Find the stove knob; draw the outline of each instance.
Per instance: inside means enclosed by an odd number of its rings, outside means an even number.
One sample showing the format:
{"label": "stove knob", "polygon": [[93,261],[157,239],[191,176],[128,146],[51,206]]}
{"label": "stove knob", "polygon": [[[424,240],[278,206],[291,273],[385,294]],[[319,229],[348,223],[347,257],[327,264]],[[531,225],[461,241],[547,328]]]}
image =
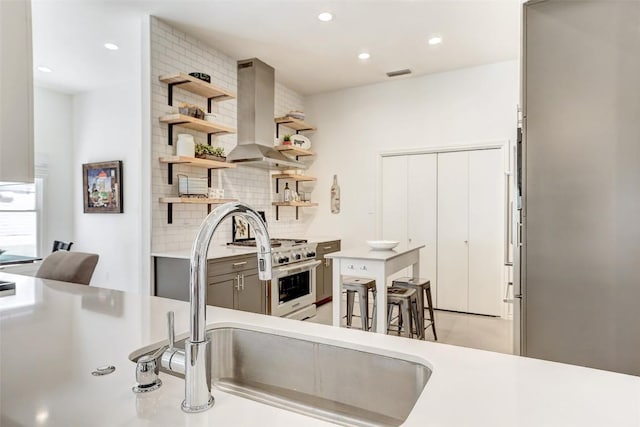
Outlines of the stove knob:
{"label": "stove knob", "polygon": [[280,264],[285,262],[285,258],[284,257],[280,257],[279,259],[278,257],[278,263],[280,263]]}
{"label": "stove knob", "polygon": [[296,254],[295,257],[296,260],[300,260],[301,259],[301,255],[300,254]]}
{"label": "stove knob", "polygon": [[305,255],[307,255],[307,257],[315,257],[316,255],[316,253],[314,252],[309,252]]}
{"label": "stove knob", "polygon": [[285,257],[284,260],[284,262],[289,262],[290,260],[290,258],[289,257]]}

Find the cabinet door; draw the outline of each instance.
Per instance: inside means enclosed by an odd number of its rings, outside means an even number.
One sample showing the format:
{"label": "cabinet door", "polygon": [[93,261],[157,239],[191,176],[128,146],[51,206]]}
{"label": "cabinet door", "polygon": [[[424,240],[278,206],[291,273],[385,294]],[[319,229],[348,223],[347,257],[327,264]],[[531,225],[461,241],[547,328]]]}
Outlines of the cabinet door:
{"label": "cabinet door", "polygon": [[420,250],[420,277],[430,279],[433,304],[437,307],[437,199],[437,154],[421,154],[408,156],[408,209],[407,213],[408,221],[408,233],[409,243],[416,244],[425,244],[424,248]]}
{"label": "cabinet door", "polygon": [[265,294],[263,284],[259,279],[258,273],[246,273],[240,274],[243,286],[235,293],[236,300],[235,301],[234,308],[239,310],[257,313],[265,313]]}
{"label": "cabinet door", "polygon": [[19,182],[34,182],[33,101],[33,82],[31,24],[31,2],[24,1],[0,1],[0,70],[0,139],[0,181]]}
{"label": "cabinet door", "polygon": [[469,197],[468,152],[438,153],[438,245],[437,276],[438,284],[437,295],[438,307],[442,309],[460,311],[468,311],[468,203]]}
{"label": "cabinet door", "polygon": [[501,315],[502,301],[504,250],[504,166],[501,149],[474,151],[469,153],[469,307],[468,312],[497,316]]}
{"label": "cabinet door", "polygon": [[322,264],[323,272],[323,280],[324,294],[324,298],[332,297],[333,287],[332,288],[333,274],[333,259],[325,259]]}
{"label": "cabinet door", "polygon": [[323,256],[317,258],[322,263],[316,267],[316,302],[323,300],[325,297],[325,285],[324,281],[325,271],[324,263],[325,265],[325,260]]}
{"label": "cabinet door", "polygon": [[234,308],[234,298],[235,288],[237,285],[237,275],[233,274],[226,274],[228,275],[216,276],[212,281],[211,277],[208,285],[207,296],[207,304],[209,305],[227,308]]}

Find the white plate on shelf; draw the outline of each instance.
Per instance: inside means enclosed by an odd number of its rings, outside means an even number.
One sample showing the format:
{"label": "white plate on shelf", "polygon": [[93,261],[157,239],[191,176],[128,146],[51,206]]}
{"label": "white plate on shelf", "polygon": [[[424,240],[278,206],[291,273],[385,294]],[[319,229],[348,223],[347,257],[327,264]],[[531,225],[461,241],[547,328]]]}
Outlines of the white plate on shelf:
{"label": "white plate on shelf", "polygon": [[295,147],[307,150],[311,148],[311,141],[306,136],[298,134],[295,134],[290,137],[292,145]]}
{"label": "white plate on shelf", "polygon": [[366,242],[369,247],[374,250],[390,250],[396,247],[399,243],[399,241],[381,240],[370,240]]}

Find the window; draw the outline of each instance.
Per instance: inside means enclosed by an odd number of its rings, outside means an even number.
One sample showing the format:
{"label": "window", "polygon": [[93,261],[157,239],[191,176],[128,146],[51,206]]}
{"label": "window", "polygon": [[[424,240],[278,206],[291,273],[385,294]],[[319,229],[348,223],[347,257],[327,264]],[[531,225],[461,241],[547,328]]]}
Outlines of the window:
{"label": "window", "polygon": [[36,183],[32,184],[0,183],[0,249],[14,255],[38,256],[38,235],[39,231],[38,220],[38,209],[39,205],[38,190],[42,187],[40,179],[36,179]]}

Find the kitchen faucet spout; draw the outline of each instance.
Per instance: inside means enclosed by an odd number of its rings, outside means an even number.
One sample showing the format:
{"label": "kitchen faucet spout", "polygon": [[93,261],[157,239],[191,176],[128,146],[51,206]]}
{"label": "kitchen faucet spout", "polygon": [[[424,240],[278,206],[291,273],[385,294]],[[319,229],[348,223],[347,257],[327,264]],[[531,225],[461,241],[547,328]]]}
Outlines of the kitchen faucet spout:
{"label": "kitchen faucet spout", "polygon": [[185,399],[182,404],[182,409],[186,412],[199,412],[209,409],[214,403],[214,399],[211,393],[210,341],[206,338],[206,303],[207,281],[207,255],[211,241],[216,230],[222,221],[233,214],[245,218],[254,231],[257,244],[258,270],[260,280],[271,280],[271,243],[265,223],[257,212],[246,204],[239,202],[231,202],[220,206],[212,211],[205,219],[201,225],[191,250],[190,269],[190,335],[185,344]]}

